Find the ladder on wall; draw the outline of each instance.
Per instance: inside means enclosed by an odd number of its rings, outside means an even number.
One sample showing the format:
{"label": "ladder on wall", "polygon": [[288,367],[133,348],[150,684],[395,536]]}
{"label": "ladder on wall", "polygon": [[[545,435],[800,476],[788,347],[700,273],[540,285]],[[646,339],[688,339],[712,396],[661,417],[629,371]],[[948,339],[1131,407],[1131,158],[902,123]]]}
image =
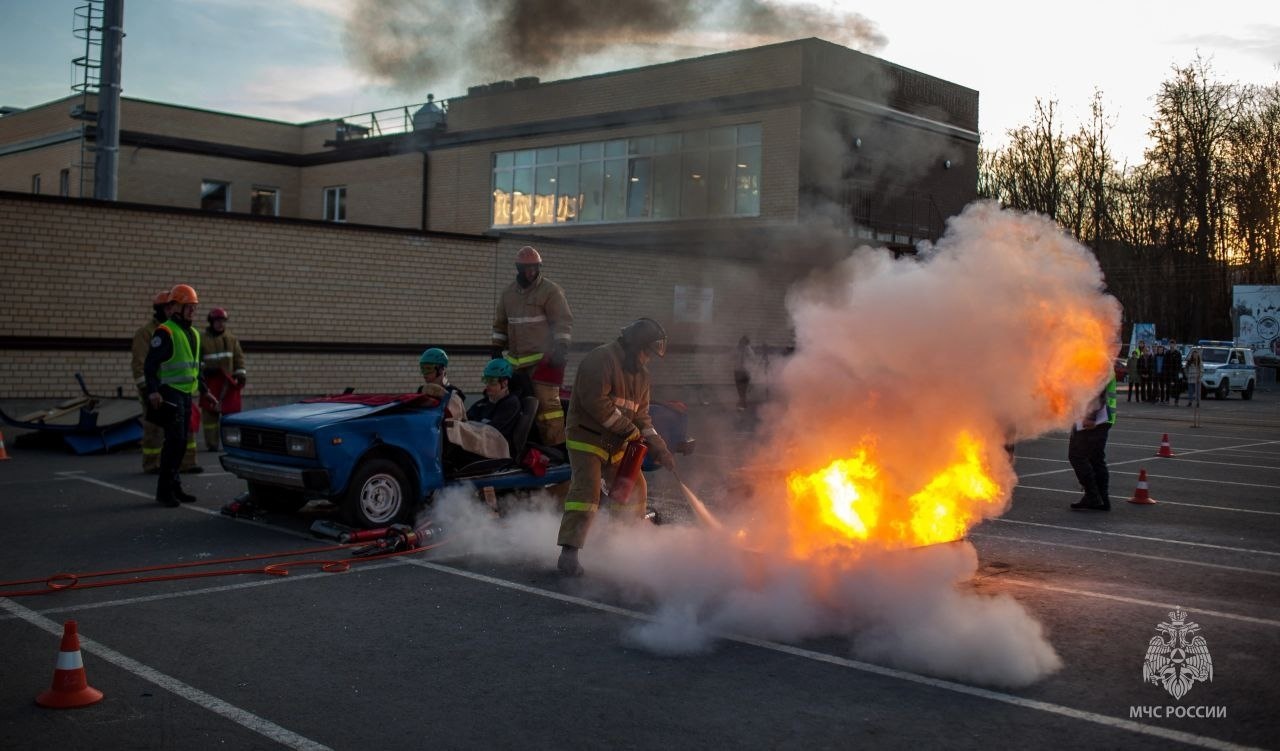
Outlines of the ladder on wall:
{"label": "ladder on wall", "polygon": [[94,170],[95,156],[92,136],[97,122],[97,96],[101,82],[104,0],[86,0],[84,5],[77,6],[74,10],[73,36],[84,43],[84,54],[72,60],[72,91],[80,95],[80,101],[72,107],[71,117],[80,121],[80,146],[78,162],[73,165],[79,173],[79,197],[92,197],[94,193]]}

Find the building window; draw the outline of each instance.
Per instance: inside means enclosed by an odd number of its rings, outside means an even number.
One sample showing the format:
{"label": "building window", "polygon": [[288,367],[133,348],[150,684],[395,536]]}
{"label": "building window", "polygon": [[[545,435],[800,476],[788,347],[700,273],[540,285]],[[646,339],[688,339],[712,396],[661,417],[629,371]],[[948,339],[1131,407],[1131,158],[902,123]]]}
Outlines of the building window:
{"label": "building window", "polygon": [[323,217],[324,221],[341,222],[346,222],[346,186],[324,187],[324,202]]}
{"label": "building window", "polygon": [[492,226],[550,225],[568,223],[622,222],[759,215],[762,126],[757,123],[637,137],[495,153],[492,182]]}
{"label": "building window", "polygon": [[63,168],[59,174],[59,195],[65,197],[70,197],[70,168]]}
{"label": "building window", "polygon": [[41,190],[41,174],[33,174],[31,180],[31,192],[34,194],[39,194]]}
{"label": "building window", "polygon": [[222,181],[204,180],[201,186],[201,198],[200,209],[208,211],[225,212],[230,210],[230,184]]}
{"label": "building window", "polygon": [[254,215],[269,216],[279,216],[279,191],[275,188],[255,186],[251,189],[250,213]]}

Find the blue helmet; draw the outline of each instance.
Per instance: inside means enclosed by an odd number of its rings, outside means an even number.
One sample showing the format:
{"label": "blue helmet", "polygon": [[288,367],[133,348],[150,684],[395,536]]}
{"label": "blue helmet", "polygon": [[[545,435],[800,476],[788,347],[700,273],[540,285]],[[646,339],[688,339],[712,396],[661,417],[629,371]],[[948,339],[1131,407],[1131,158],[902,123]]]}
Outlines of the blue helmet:
{"label": "blue helmet", "polygon": [[448,365],[449,359],[444,350],[436,347],[432,347],[424,351],[420,357],[419,362],[420,365],[434,365],[443,367]]}
{"label": "blue helmet", "polygon": [[513,371],[511,365],[507,360],[499,358],[489,361],[483,371],[483,377],[488,378],[492,377],[510,379],[513,375]]}

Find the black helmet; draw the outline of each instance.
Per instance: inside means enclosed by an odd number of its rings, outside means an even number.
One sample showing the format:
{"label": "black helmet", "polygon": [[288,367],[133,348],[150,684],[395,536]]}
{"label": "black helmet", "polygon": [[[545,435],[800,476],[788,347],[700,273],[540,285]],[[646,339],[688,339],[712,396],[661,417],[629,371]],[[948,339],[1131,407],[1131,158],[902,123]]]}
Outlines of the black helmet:
{"label": "black helmet", "polygon": [[667,334],[661,325],[655,320],[648,318],[639,318],[622,328],[620,337],[624,347],[630,351],[635,352],[643,349],[660,358],[665,356],[667,340]]}

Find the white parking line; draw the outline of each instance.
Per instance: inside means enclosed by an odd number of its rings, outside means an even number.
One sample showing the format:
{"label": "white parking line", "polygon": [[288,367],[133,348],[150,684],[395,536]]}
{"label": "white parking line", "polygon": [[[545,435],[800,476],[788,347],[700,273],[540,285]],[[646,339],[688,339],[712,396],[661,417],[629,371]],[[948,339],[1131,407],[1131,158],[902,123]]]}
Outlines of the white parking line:
{"label": "white parking line", "polygon": [[1164,538],[1152,537],[1100,530],[1019,520],[1007,519],[1002,517],[990,520],[999,523],[1015,524],[1079,532],[1147,541],[1198,547],[1232,552],[1280,557],[1280,552],[1242,548]]}
{"label": "white parking line", "polygon": [[[249,730],[290,748],[311,751],[330,751],[330,747],[300,735],[216,697],[122,654],[80,633],[79,640],[81,649],[187,700],[200,707],[217,714]],[[55,636],[61,637],[64,626],[6,598],[0,598],[0,606],[19,618]]]}
{"label": "white parking line", "polygon": [[[1280,444],[1280,441],[1264,441],[1254,443],[1210,449],[1195,449],[1183,451],[1180,456],[1218,451],[1226,451],[1260,445],[1271,445]],[[1107,462],[1110,467],[1144,463],[1160,458],[1153,456],[1118,462]],[[1032,473],[1019,474],[1019,478],[1027,478],[1069,472],[1073,470],[1069,468]],[[1275,487],[1263,485],[1258,487]],[[1215,482],[1206,480],[1205,482]]]}
{"label": "white parking line", "polygon": [[[1191,507],[1198,508],[1275,516],[1280,516],[1280,512],[1237,508],[1161,500],[1159,504]],[[1080,489],[1065,489],[1017,484],[1017,488],[1027,489],[1075,495],[1080,493]],[[1122,496],[1109,495],[1110,498],[1120,501],[1128,500]]]}
{"label": "white parking line", "polygon": [[971,532],[967,536],[1054,547],[1128,557],[1169,563],[1193,566],[1246,574],[1255,574],[1265,576],[1280,577],[1280,571],[1272,571],[1162,556],[1045,540],[1037,540],[987,532]]}
{"label": "white parking line", "polygon": [[[135,496],[154,500],[154,494],[136,490],[83,475],[78,472],[60,472],[56,475],[65,475],[64,479],[79,480]],[[230,520],[240,523],[259,527],[313,542],[317,541],[315,537],[309,534],[283,528],[251,519],[240,517],[236,518],[226,517]],[[209,509],[191,504],[182,504],[181,508],[187,510],[211,516],[222,516],[220,510]]]}
{"label": "white parking line", "polygon": [[[718,638],[805,659],[966,695],[1088,722],[1111,728],[1213,749],[1242,749],[1247,747],[1213,738],[1132,721],[936,678],[743,635],[719,632],[715,634]],[[642,621],[654,621],[652,615],[599,602],[425,561],[409,560],[411,564],[495,586]]]}
{"label": "white parking line", "polygon": [[[1156,476],[1162,479],[1167,479],[1223,485],[1272,489],[1280,490],[1280,485],[1268,484],[1250,483],[1171,475],[1166,474],[1157,470],[1156,472],[1150,472],[1147,474]],[[1110,474],[1137,476],[1137,472],[1113,472]]]}
{"label": "white parking line", "polygon": [[995,582],[1003,582],[1019,586],[1094,598],[1104,599],[1132,604],[1166,609],[1181,608],[1194,612],[1198,615],[1206,615],[1274,627],[1280,627],[1280,621],[1219,611],[1180,604],[1159,602],[1078,589],[1045,584],[1001,575],[993,575],[983,579]]}

